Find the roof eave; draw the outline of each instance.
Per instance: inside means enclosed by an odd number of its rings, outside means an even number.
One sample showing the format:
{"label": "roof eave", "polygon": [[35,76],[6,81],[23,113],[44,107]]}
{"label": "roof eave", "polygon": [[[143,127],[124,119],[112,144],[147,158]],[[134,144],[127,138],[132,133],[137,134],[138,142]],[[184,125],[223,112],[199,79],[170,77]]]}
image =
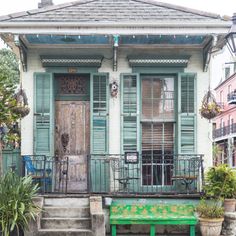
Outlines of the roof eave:
{"label": "roof eave", "polygon": [[164,27],[173,28],[178,28],[185,27],[187,28],[192,27],[196,28],[201,27],[208,27],[212,28],[219,27],[230,27],[232,23],[231,21],[219,22],[198,22],[200,21],[192,22],[180,22],[176,21],[174,24],[173,21],[157,22],[149,21],[151,22],[129,22],[131,21],[123,22],[29,22],[23,21],[25,22],[0,22],[0,27],[18,27],[22,28],[27,27],[37,27],[41,28],[60,27],[95,27],[93,26],[100,27],[111,27],[109,26],[118,27],[124,27],[129,26],[136,27],[134,26],[141,27],[149,27],[147,26],[166,28]]}
{"label": "roof eave", "polygon": [[72,35],[75,34],[117,34],[121,35],[126,34],[150,34],[148,35],[163,34],[171,35],[188,34],[193,35],[198,34],[202,35],[207,34],[225,34],[229,31],[231,26],[231,22],[196,22],[192,23],[184,22],[138,22],[140,23],[134,22],[0,22],[0,33],[25,34],[59,34],[64,33]]}

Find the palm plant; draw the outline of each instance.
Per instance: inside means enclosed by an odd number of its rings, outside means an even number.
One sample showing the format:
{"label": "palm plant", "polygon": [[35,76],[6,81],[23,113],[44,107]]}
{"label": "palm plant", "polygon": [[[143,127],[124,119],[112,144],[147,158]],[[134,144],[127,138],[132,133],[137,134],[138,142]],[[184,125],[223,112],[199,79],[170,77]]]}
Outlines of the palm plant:
{"label": "palm plant", "polygon": [[35,197],[38,190],[38,186],[32,183],[32,178],[29,176],[24,177],[20,177],[16,174],[11,171],[4,176],[0,179],[0,230],[3,236],[9,236],[12,234],[19,236],[19,232],[25,230],[28,226],[29,220],[34,219],[35,221],[35,218],[40,209],[33,201],[33,197]]}

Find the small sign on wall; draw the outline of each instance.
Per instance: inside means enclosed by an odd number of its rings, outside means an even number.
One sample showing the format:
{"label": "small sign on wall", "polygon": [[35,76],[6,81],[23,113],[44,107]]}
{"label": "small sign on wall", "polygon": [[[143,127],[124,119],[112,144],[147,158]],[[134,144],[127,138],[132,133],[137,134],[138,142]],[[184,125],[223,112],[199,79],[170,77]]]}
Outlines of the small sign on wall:
{"label": "small sign on wall", "polygon": [[68,73],[77,73],[77,68],[68,68]]}
{"label": "small sign on wall", "polygon": [[139,161],[139,157],[138,152],[125,152],[125,163],[128,164],[137,164]]}

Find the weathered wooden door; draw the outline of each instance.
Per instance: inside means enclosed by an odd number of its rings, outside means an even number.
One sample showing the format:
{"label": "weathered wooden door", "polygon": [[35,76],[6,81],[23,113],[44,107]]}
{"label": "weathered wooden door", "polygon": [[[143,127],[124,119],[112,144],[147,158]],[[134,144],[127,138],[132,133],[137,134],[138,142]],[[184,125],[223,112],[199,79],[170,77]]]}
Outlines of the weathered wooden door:
{"label": "weathered wooden door", "polygon": [[67,184],[67,192],[85,192],[87,189],[87,156],[89,153],[90,127],[89,118],[90,116],[89,101],[56,101],[55,113],[55,122],[56,126],[55,133],[55,151],[57,156],[60,161],[68,157]]}

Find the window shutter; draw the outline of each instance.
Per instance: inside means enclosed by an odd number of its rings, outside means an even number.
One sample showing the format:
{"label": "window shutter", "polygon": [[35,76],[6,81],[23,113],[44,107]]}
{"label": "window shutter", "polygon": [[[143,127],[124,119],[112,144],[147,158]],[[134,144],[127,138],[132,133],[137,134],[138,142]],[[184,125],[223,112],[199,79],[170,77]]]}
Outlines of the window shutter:
{"label": "window shutter", "polygon": [[122,125],[121,140],[122,150],[123,152],[134,151],[139,151],[139,127],[138,129],[139,123],[139,101],[138,97],[139,85],[138,75],[136,74],[124,74],[123,76],[122,74],[121,85],[121,119]]}
{"label": "window shutter", "polygon": [[91,80],[91,129],[92,127],[91,134],[91,153],[94,154],[98,154],[107,153],[108,151],[108,137],[107,139],[108,131],[108,78],[107,74],[93,74]]}
{"label": "window shutter", "polygon": [[34,108],[34,154],[38,155],[36,154],[51,156],[54,154],[53,131],[53,96],[52,75],[49,73],[35,73],[34,80],[34,98],[35,103]]}
{"label": "window shutter", "polygon": [[180,77],[180,84],[179,89],[180,87],[179,114],[179,152],[182,153],[195,153],[196,151],[196,104],[195,106],[196,100],[195,102],[196,98],[195,74],[181,74]]}

